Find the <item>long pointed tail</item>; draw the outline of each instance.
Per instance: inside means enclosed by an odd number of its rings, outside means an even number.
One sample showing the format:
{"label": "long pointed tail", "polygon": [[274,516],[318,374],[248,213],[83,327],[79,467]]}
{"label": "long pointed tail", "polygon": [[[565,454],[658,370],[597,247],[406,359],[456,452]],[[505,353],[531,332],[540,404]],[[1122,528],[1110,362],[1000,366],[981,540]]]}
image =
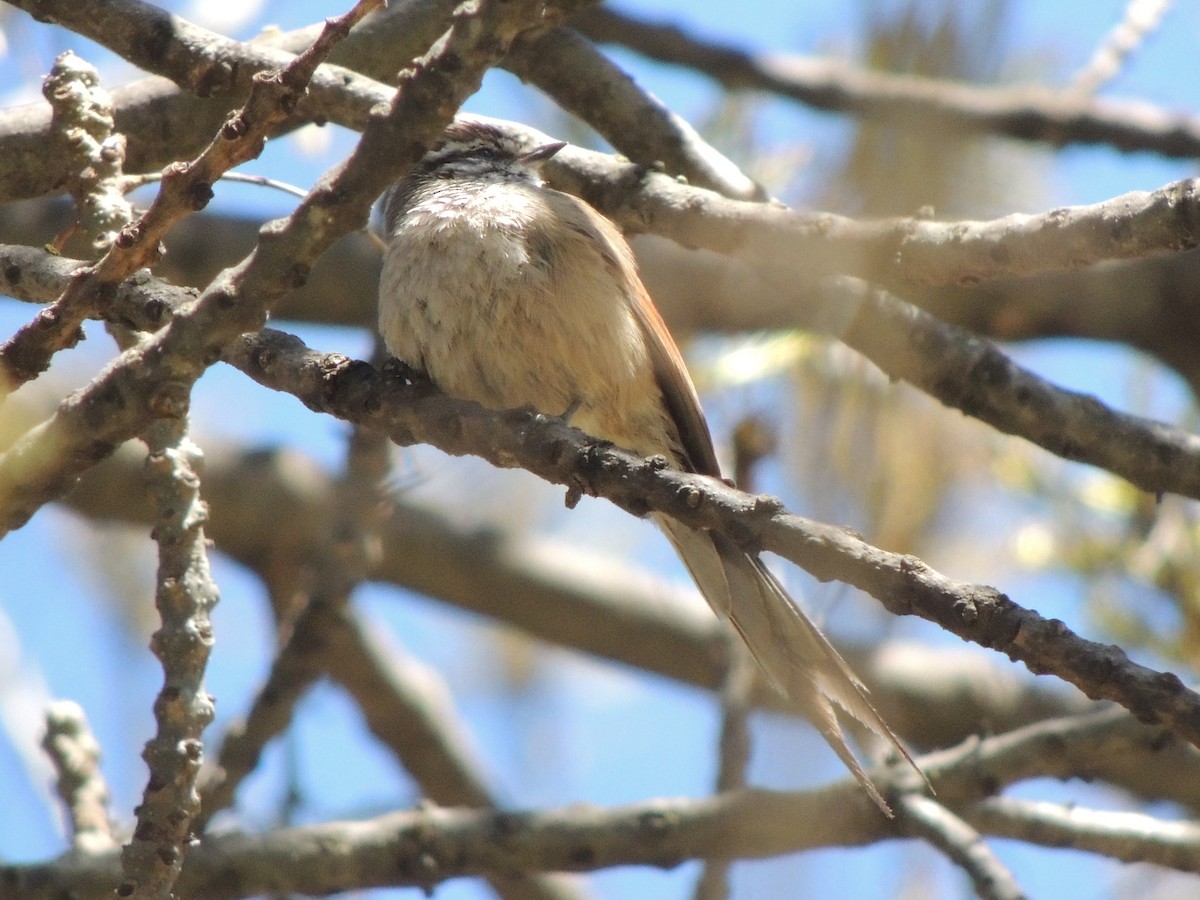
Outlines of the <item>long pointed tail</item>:
{"label": "long pointed tail", "polygon": [[661,515],[655,520],[667,534],[710,605],[719,616],[730,620],[771,684],[797,704],[880,809],[891,818],[892,811],[847,744],[835,711],[835,704],[888,743],[920,773],[914,761],[869,701],[865,688],[834,647],[796,605],[758,558],[748,555],[720,535],[699,531]]}

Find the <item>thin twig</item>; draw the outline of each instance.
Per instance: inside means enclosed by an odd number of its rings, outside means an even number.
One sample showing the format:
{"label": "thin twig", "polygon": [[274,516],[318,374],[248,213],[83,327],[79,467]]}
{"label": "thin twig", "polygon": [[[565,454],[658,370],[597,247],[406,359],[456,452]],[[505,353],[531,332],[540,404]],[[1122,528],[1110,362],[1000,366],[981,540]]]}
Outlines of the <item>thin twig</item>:
{"label": "thin twig", "polygon": [[[751,748],[749,720],[757,672],[757,668],[743,643],[731,629],[727,629],[727,650],[726,671],[719,695],[722,717],[719,744],[719,764],[715,788],[717,793],[726,793],[743,789],[747,786],[746,769],[749,763]],[[729,874],[731,861],[728,857],[716,856],[707,859],[694,893],[695,900],[723,900],[730,895]]]}
{"label": "thin twig", "polygon": [[117,844],[113,837],[108,817],[108,788],[99,767],[100,747],[92,733],[82,708],[72,701],[59,701],[50,705],[46,712],[46,732],[42,745],[53,764],[58,776],[56,786],[70,820],[70,833],[73,850],[84,854],[97,853],[114,848]]}
{"label": "thin twig", "polygon": [[1012,874],[986,845],[977,831],[944,806],[931,798],[918,794],[903,794],[896,802],[900,826],[908,835],[921,838],[942,852],[969,876],[977,894],[982,900],[1025,900],[1026,896]]}
{"label": "thin twig", "polygon": [[1071,91],[1034,86],[988,87],[866,70],[838,60],[745,51],[742,47],[701,39],[676,26],[649,23],[605,6],[572,18],[572,25],[597,42],[619,44],[647,57],[702,72],[730,90],[757,90],[786,97],[819,109],[842,112],[889,125],[927,130],[939,128],[1000,135],[1058,146],[1073,144],[1102,144],[1124,152],[1147,151],[1174,158],[1190,159],[1200,155],[1200,119],[1141,102],[1083,98]]}
{"label": "thin twig", "polygon": [[[330,677],[353,695],[372,733],[389,748],[417,782],[427,799],[444,806],[494,808],[501,806],[442,676],[391,642],[385,642],[347,607],[341,611],[334,628],[325,636],[329,639],[328,665]],[[514,877],[500,872],[487,876],[496,893],[507,900],[578,900],[580,892],[570,881],[550,873]]]}
{"label": "thin twig", "polygon": [[[294,197],[302,198],[307,194],[307,190],[283,181],[265,176],[236,172],[225,172],[219,176],[218,180],[227,182],[248,184],[266,187],[286,193]],[[165,173],[157,172],[124,177],[122,187],[125,192],[134,190],[147,184],[159,182],[163,179]]]}
{"label": "thin twig", "polygon": [[1103,85],[1116,77],[1129,57],[1160,27],[1163,18],[1173,4],[1173,0],[1128,0],[1121,20],[1103,39],[1086,65],[1072,77],[1069,90],[1085,96],[1096,93]]}
{"label": "thin twig", "polygon": [[350,158],[321,180],[290,216],[264,228],[255,251],[212,283],[200,298],[143,346],[128,352],[60,406],[53,418],[25,435],[0,459],[0,535],[20,526],[43,504],[63,494],[82,472],[145,427],[154,416],[171,416],[178,404],[174,396],[185,393],[206,368],[217,361],[226,342],[261,327],[270,309],[297,283],[304,279],[314,260],[338,238],[365,223],[371,204],[395,178],[404,173],[444,129],[457,105],[476,89],[486,69],[493,64],[519,32],[542,20],[546,6],[537,0],[465,3],[452,28],[427,56],[406,72],[392,106],[371,120]]}

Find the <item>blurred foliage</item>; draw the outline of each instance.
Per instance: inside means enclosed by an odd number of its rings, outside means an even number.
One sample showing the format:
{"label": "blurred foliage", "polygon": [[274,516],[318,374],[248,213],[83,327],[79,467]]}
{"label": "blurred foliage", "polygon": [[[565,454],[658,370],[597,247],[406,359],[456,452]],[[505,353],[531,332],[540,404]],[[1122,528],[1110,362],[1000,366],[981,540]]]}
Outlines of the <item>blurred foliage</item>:
{"label": "blurred foliage", "polygon": [[[791,409],[755,413],[770,422],[788,421],[789,432],[777,425],[776,451],[804,497],[799,511],[860,530],[872,542],[896,552],[914,553],[973,580],[989,577],[1011,582],[1025,574],[1056,574],[1076,581],[1091,629],[1130,648],[1143,648],[1165,658],[1195,664],[1200,646],[1200,516],[1194,504],[1174,498],[1160,501],[1105,473],[1068,463],[1024,442],[998,435],[903,384],[893,384],[861,357],[828,338],[791,334],[727,339],[721,352],[700,362],[697,374],[702,387],[743,385],[754,380],[785,379],[780,397]],[[1040,164],[1050,159],[989,138],[930,130],[905,129],[859,121],[846,152],[824,178],[819,206],[856,215],[977,215],[1041,193]],[[1025,47],[1015,65],[1005,45],[1011,8],[1007,0],[962,4],[941,0],[861,0],[863,63],[879,70],[982,83],[999,81],[1006,71],[1025,68],[1037,52]],[[807,148],[765,153],[753,143],[756,100],[731,94],[705,121],[704,134],[751,168],[775,192],[794,182],[796,168],[811,161]],[[1133,365],[1124,409],[1151,409],[1163,370]]]}
{"label": "blurred foliage", "polygon": [[[931,209],[939,218],[976,215],[1000,202],[1011,203],[1008,186],[1012,173],[996,165],[997,140],[938,128],[912,129],[861,120],[851,142],[829,174],[821,206],[849,214],[873,216],[908,215]],[[1010,0],[982,0],[970,4],[941,0],[912,0],[899,4],[885,0],[860,0],[862,63],[872,69],[910,75],[983,84],[999,81],[1008,55],[1007,41]]]}

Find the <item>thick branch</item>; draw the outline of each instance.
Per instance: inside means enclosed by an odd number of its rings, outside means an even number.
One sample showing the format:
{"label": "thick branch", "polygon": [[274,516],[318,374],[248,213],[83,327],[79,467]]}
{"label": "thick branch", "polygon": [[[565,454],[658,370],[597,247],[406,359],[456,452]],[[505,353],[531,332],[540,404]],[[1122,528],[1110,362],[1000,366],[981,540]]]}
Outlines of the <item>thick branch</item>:
{"label": "thick branch", "polygon": [[[430,808],[392,814],[371,820],[277,830],[259,837],[236,834],[210,837],[190,854],[178,886],[182,895],[227,898],[298,891],[316,895],[367,887],[410,886],[430,888],[450,877],[551,871],[591,871],[615,865],[673,866],[689,858],[762,858],[817,847],[861,845],[898,836],[894,825],[879,815],[851,780],[821,790],[786,794],[747,790],[699,800],[659,800],[608,809],[581,806],[527,813],[498,813]],[[977,802],[1011,780],[1042,775],[1064,776],[1104,755],[1127,753],[1143,744],[1160,750],[1170,739],[1159,730],[1139,726],[1118,710],[1036,726],[921,758],[920,765],[932,777],[942,800],[956,807]],[[115,853],[0,868],[0,882],[24,900],[50,900],[68,893],[82,900],[102,897],[118,876]],[[885,783],[889,773],[876,770],[871,776]]]}
{"label": "thick branch", "polygon": [[1106,260],[1133,259],[1194,249],[1200,245],[1200,180],[1183,180],[1149,192],[1132,192],[1097,204],[1060,208],[1036,215],[1014,214],[996,220],[944,222],[913,218],[860,221],[829,213],[801,213],[782,206],[730,200],[607,156],[569,147],[545,167],[552,184],[582,197],[632,233],[653,232],[688,247],[709,249],[741,260],[761,271],[794,281],[798,271],[811,278],[824,274],[853,274],[902,292],[919,286],[972,285],[989,279],[1077,269]]}
{"label": "thick branch", "polygon": [[953,582],[914,557],[892,554],[869,545],[846,530],[787,514],[775,499],[747,495],[714,480],[689,475],[596,443],[557,420],[522,410],[496,414],[474,404],[451,401],[426,387],[389,383],[366,364],[312,352],[296,338],[265,330],[261,335],[244,337],[228,359],[263,385],[292,393],[312,409],[385,430],[398,444],[429,443],[449,453],[477,455],[500,467],[522,467],[555,484],[605,497],[635,515],[661,511],[698,528],[721,531],[751,549],[769,549],[796,563],[819,579],[845,581],[873,595],[895,614],[916,614],[969,641],[1006,653],[1039,674],[1054,673],[1096,699],[1111,699],[1127,707],[1142,721],[1166,724],[1193,743],[1200,746],[1200,697],[1185,687],[1176,675],[1158,672],[1131,662],[1119,647],[1094,643],[1076,636],[1059,620],[1046,620],[991,587]]}
{"label": "thick branch", "polygon": [[1019,436],[1065,459],[1082,462],[1110,471],[1151,494],[1176,493],[1200,499],[1200,437],[1178,428],[1110,408],[1094,396],[1060,388],[1014,362],[993,343],[947,324],[891,295],[850,279],[839,279],[827,288],[824,303],[846,310],[858,305],[858,313],[838,336],[894,379],[903,379],[948,406],[984,422],[1001,433]]}
{"label": "thick branch", "polygon": [[[1149,721],[1171,721],[1192,739],[1200,738],[1200,729],[1189,723],[1189,709],[1197,709],[1195,696],[1174,678],[1132,664],[1119,649],[1084,642],[1057,623],[1020,608],[994,589],[956,584],[924,567],[922,562],[877,550],[834,528],[779,514],[770,504],[751,501],[714,483],[692,484],[680,473],[654,471],[643,462],[620,461],[579,442],[578,434],[535,417],[491,414],[469,404],[454,404],[444,398],[414,397],[406,390],[393,401],[370,369],[337,356],[325,357],[307,350],[300,342],[277,333],[266,333],[234,347],[232,360],[269,387],[289,390],[314,408],[387,429],[400,443],[431,442],[451,453],[473,452],[503,466],[520,465],[551,481],[598,491],[638,515],[653,508],[695,519],[699,527],[715,527],[787,556],[820,578],[843,580],[870,592],[899,614],[916,612],[964,638],[1004,651],[1036,672],[1055,672],[1094,698],[1116,699]],[[640,472],[640,489],[634,479],[609,478],[616,471]]]}
{"label": "thick branch", "polygon": [[[369,887],[410,886],[430,890],[450,877],[529,874],[547,871],[592,871],[619,865],[645,865],[670,868],[687,859],[718,853],[744,858],[762,858],[812,847],[863,844],[885,836],[884,820],[856,801],[851,786],[841,789],[788,795],[751,791],[709,799],[658,800],[609,809],[576,805],[563,809],[517,813],[431,808],[389,814],[372,820],[283,829],[262,835],[223,835],[210,838],[192,852],[179,883],[180,895],[217,900],[298,892],[316,896]],[[48,900],[69,894],[79,900],[99,900],[113,889],[116,871],[111,854],[45,864],[0,867],[0,880],[23,900]]]}

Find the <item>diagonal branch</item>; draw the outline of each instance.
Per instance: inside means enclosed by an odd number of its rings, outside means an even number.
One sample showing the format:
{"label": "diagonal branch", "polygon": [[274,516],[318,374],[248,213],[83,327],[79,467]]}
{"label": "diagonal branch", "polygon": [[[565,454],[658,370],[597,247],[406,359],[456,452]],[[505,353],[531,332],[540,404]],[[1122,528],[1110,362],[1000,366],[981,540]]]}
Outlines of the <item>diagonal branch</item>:
{"label": "diagonal branch", "polygon": [[1144,721],[1163,724],[1200,747],[1200,696],[1186,688],[1177,676],[1134,664],[1118,646],[1097,644],[1075,635],[1062,621],[1045,619],[991,587],[956,582],[935,571],[919,559],[874,548],[847,530],[788,514],[775,498],[749,496],[713,479],[692,476],[596,442],[559,420],[524,410],[493,412],[471,403],[450,400],[426,385],[411,385],[380,375],[366,363],[310,351],[299,339],[267,329],[232,346],[226,359],[266,387],[291,393],[312,409],[385,430],[397,444],[429,443],[453,455],[473,454],[503,468],[522,467],[550,482],[606,498],[636,516],[660,511],[698,528],[723,532],[750,550],[767,549],[789,559],[822,581],[838,580],[865,590],[897,615],[916,614],[967,640],[1005,653],[1039,674],[1054,674],[1096,699],[1112,699]]}
{"label": "diagonal branch", "polygon": [[1061,388],[1014,362],[991,341],[977,337],[883,291],[877,291],[853,279],[837,279],[823,287],[822,305],[839,309],[854,318],[834,335],[877,365],[892,379],[903,379],[946,405],[985,423],[1002,433],[1019,436],[1065,459],[1087,463],[1120,476],[1141,489],[1157,495],[1169,492],[1200,499],[1200,437],[1177,427],[1114,410],[1095,397]]}
{"label": "diagonal branch", "polygon": [[[917,614],[970,641],[1005,652],[1037,673],[1052,672],[1096,699],[1114,699],[1145,720],[1169,723],[1194,743],[1200,742],[1200,699],[1172,676],[1131,663],[1120,648],[1095,644],[1073,634],[1063,624],[1022,608],[994,588],[952,582],[913,558],[881,551],[840,529],[785,514],[774,502],[752,498],[712,481],[663,470],[623,453],[607,452],[584,441],[580,433],[537,415],[489,413],[480,407],[385,384],[369,366],[335,355],[314,354],[297,339],[268,330],[232,345],[226,358],[266,386],[294,394],[314,409],[387,430],[399,444],[426,442],[452,453],[473,453],[503,467],[520,466],[555,483],[602,494],[636,515],[659,509],[703,528],[722,530],[749,545],[777,551],[823,580],[839,579],[869,592],[897,614]],[[14,450],[0,457],[0,475]]]}
{"label": "diagonal branch", "polygon": [[303,281],[314,259],[342,235],[365,224],[374,199],[413,163],[445,128],[458,104],[477,88],[484,73],[519,32],[541,21],[545,5],[535,1],[465,3],[450,30],[406,76],[391,106],[378,110],[349,159],[323,178],[288,218],[266,225],[252,254],[213,282],[199,299],[146,344],[125,353],[85,388],[62,403],[52,418],[29,432],[0,458],[0,535],[22,525],[43,503],[62,495],[80,473],[140,431],[154,418],[176,416],[179,398],[220,355],[225,344],[239,334],[261,327],[267,314],[292,285]]}
{"label": "diagonal branch", "polygon": [[[399,501],[392,518],[384,525],[380,579],[517,627],[540,639],[709,690],[718,690],[725,670],[726,634],[695,596],[623,568],[617,560],[587,555],[560,542],[480,528],[463,531],[432,510]],[[1088,718],[1060,718],[1091,706],[1085,699],[1031,685],[1019,688],[993,659],[890,642],[876,654],[848,653],[853,668],[867,677],[872,696],[887,720],[909,741],[921,747],[946,746],[964,740],[979,727],[1006,731],[1037,722],[1021,741],[1033,749],[1022,758],[1009,753],[1009,762],[992,764],[973,751],[979,777],[995,785],[1048,773],[1060,778],[1081,770],[1139,796],[1200,805],[1200,752],[1181,741],[1162,741],[1162,731],[1140,726],[1120,709],[1095,714],[1095,724],[1080,726]],[[315,554],[332,509],[333,481],[295,450],[232,452],[209,452],[205,486],[213,509],[211,533],[221,550],[268,578],[276,553],[291,560]],[[149,520],[126,490],[140,462],[131,447],[93,470],[69,498],[72,508],[89,517],[141,523]],[[779,696],[760,689],[752,699],[757,706],[778,710]],[[273,520],[281,523],[268,544],[254,523]],[[371,653],[346,652],[338,656],[366,669]],[[951,790],[943,778],[939,792]]]}
{"label": "diagonal branch", "polygon": [[74,342],[81,322],[101,308],[110,289],[138,269],[155,264],[161,253],[160,241],[176,222],[207,205],[213,194],[213,184],[228,170],[259,155],[271,131],[286,119],[302,97],[316,69],[334,44],[381,0],[359,3],[349,15],[331,21],[307,50],[291,59],[280,70],[256,76],[245,104],[194,161],[169,167],[163,176],[161,188],[151,206],[136,222],[121,229],[102,258],[93,266],[80,269],[56,304],[18,332],[0,348],[0,398],[46,370],[54,353]]}
{"label": "diagonal branch", "polygon": [[989,87],[867,70],[836,60],[778,54],[752,53],[736,46],[701,39],[676,26],[648,23],[605,6],[574,17],[571,24],[597,42],[618,44],[650,58],[699,71],[731,90],[755,90],[784,96],[818,109],[845,113],[892,126],[926,129],[944,128],[1046,143],[1056,147],[1072,144],[1102,144],[1124,152],[1145,151],[1173,158],[1190,159],[1200,155],[1200,119],[1142,102],[1091,98],[1068,91],[1037,86]]}
{"label": "diagonal branch", "polygon": [[765,191],[716,150],[693,127],[606,58],[591,43],[569,28],[557,28],[516,42],[502,66],[546,92],[564,108],[594,127],[611,145],[634,162],[658,167],[675,176],[682,176],[690,183],[740,200],[766,200]]}
{"label": "diagonal branch", "polygon": [[896,803],[902,826],[910,835],[922,838],[939,850],[967,873],[980,900],[1025,900],[1026,896],[1011,873],[984,842],[977,831],[947,808],[931,798],[917,794],[906,794]]}

